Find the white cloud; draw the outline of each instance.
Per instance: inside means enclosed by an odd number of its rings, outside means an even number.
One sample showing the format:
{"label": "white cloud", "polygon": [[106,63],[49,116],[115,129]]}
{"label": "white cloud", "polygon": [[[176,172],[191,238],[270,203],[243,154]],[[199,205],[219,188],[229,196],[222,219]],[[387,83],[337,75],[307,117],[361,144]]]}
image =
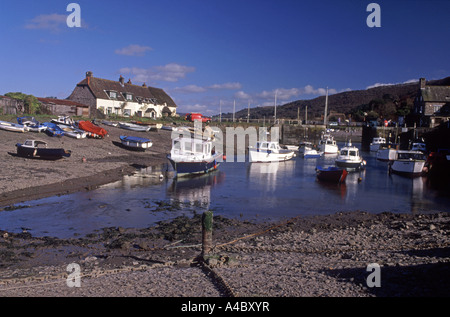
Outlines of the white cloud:
{"label": "white cloud", "polygon": [[134,56],[143,56],[147,51],[151,51],[152,49],[151,47],[147,46],[143,46],[135,44],[132,44],[128,46],[120,49],[115,50],[115,53],[119,55]]}
{"label": "white cloud", "polygon": [[218,90],[237,90],[242,88],[242,86],[240,83],[236,82],[232,83],[215,84],[210,86],[207,88]]}
{"label": "white cloud", "polygon": [[407,84],[414,83],[420,81],[417,79],[411,79],[406,81],[405,81],[401,83],[376,83],[372,85],[366,87],[366,89],[369,89],[383,86],[387,86],[403,84]]}
{"label": "white cloud", "polygon": [[171,90],[174,92],[179,93],[189,94],[187,93],[201,93],[205,92],[209,90],[236,90],[241,88],[242,86],[241,84],[236,82],[237,83],[232,83],[214,84],[209,86],[205,86],[189,85],[182,87],[177,87]]}
{"label": "white cloud", "polygon": [[206,88],[195,85],[186,85],[188,86],[181,87],[177,87],[171,90],[172,91],[178,93],[186,93],[184,94],[193,93],[202,93],[208,90]]}
{"label": "white cloud", "polygon": [[140,82],[152,82],[159,81],[172,82],[176,82],[181,79],[186,77],[187,74],[195,71],[195,67],[186,66],[174,63],[172,63],[162,66],[156,66],[148,69],[144,68],[139,68],[135,67],[131,68],[123,68],[118,71],[124,74],[129,74],[133,76],[133,81]]}
{"label": "white cloud", "polygon": [[62,28],[67,26],[67,16],[63,14],[58,14],[54,14],[40,15],[35,17],[31,20],[25,25],[25,29],[32,29],[49,30],[53,32],[58,32],[62,30]]}

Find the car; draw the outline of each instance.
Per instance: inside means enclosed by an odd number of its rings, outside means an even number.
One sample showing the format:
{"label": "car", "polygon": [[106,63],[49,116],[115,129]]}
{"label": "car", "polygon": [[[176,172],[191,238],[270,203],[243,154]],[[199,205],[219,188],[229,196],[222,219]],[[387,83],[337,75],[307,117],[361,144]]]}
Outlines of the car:
{"label": "car", "polygon": [[201,115],[203,114],[198,113],[190,113],[185,115],[185,120],[192,122],[196,121],[197,120],[201,121],[203,123],[210,123],[212,118]]}

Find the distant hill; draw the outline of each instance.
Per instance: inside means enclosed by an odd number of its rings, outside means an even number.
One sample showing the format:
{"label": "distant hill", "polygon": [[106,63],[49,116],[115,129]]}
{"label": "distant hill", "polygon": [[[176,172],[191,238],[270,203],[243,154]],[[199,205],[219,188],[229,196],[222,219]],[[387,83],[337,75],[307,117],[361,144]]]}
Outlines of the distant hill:
{"label": "distant hill", "polygon": [[[412,110],[414,99],[419,88],[419,82],[414,83],[380,86],[364,90],[358,90],[339,93],[328,96],[328,104],[329,120],[340,114],[352,114],[352,118],[356,121],[359,121],[364,112],[370,115],[396,118],[399,115],[406,115]],[[306,106],[308,107],[308,120],[323,120],[323,116],[325,108],[325,95],[311,100],[299,100],[282,105],[277,107],[277,118],[292,119],[297,119],[297,114],[300,110],[300,117],[304,118]],[[268,107],[258,107],[250,109],[250,119],[256,119],[274,117],[274,106]],[[450,77],[432,81],[427,81],[427,85],[450,85]],[[236,118],[246,118],[247,114],[247,109],[239,110],[235,115]],[[232,113],[222,114],[223,118],[232,117]]]}

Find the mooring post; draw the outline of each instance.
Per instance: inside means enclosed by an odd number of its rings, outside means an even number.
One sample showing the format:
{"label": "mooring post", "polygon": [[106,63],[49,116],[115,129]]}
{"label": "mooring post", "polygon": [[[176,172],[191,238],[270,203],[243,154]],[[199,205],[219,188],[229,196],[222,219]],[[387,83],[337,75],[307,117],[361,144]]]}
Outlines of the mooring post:
{"label": "mooring post", "polygon": [[207,211],[203,213],[202,218],[202,256],[204,257],[209,255],[212,245],[212,239],[213,217],[213,212],[211,211]]}

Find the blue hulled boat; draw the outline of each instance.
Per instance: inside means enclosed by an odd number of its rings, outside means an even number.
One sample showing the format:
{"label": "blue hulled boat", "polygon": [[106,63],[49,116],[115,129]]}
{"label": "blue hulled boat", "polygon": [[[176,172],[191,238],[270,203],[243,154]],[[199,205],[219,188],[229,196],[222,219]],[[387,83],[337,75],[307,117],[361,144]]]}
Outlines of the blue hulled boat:
{"label": "blue hulled boat", "polygon": [[223,159],[223,153],[216,153],[213,149],[212,141],[186,137],[181,137],[173,140],[171,152],[167,157],[176,172],[178,178],[179,177],[200,174],[205,174],[218,168]]}

